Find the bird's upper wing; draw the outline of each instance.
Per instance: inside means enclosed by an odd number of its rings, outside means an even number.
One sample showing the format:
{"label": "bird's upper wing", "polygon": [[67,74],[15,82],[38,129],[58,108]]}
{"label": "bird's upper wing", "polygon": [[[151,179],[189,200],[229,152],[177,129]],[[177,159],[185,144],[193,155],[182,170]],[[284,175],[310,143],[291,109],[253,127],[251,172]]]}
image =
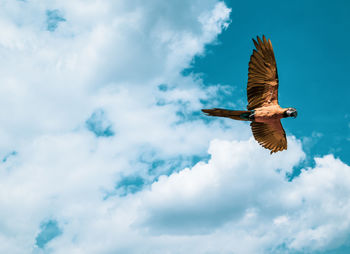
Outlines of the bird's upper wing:
{"label": "bird's upper wing", "polygon": [[258,141],[257,142],[265,148],[271,150],[271,154],[272,153],[280,151],[288,149],[287,148],[287,141],[285,132],[281,124],[280,120],[277,119],[272,121],[261,123],[263,122],[252,122],[251,125],[252,130],[254,138]]}
{"label": "bird's upper wing", "polygon": [[258,36],[256,41],[253,39],[256,49],[254,49],[250,59],[249,65],[249,69],[247,89],[248,104],[247,109],[250,110],[254,109],[258,107],[266,106],[274,104],[278,104],[278,77],[275,57],[274,54],[271,41],[266,39],[264,35],[262,41]]}

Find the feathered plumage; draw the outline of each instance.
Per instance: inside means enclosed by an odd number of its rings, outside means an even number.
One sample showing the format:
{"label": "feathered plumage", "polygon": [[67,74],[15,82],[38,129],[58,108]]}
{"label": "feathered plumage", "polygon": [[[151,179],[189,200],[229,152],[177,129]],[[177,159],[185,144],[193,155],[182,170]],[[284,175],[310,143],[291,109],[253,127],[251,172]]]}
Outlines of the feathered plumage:
{"label": "feathered plumage", "polygon": [[248,73],[247,96],[248,100],[247,111],[230,110],[217,108],[211,109],[202,109],[203,112],[210,116],[226,117],[236,120],[251,121],[251,127],[254,137],[260,145],[269,150],[273,153],[287,149],[287,141],[285,132],[280,121],[281,118],[297,116],[297,111],[293,108],[281,108],[278,103],[278,86],[279,86],[276,62],[271,41],[266,39],[263,35],[262,40],[257,36],[257,40],[253,40],[256,49],[254,49],[250,59]]}

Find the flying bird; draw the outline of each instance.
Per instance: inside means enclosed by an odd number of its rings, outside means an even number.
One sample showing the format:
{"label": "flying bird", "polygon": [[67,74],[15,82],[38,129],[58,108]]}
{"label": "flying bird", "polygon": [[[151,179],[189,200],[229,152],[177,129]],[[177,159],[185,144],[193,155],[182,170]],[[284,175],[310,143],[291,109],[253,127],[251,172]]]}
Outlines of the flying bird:
{"label": "flying bird", "polygon": [[276,62],[272,46],[270,39],[267,40],[263,34],[262,40],[257,36],[257,41],[253,39],[255,48],[250,58],[248,73],[247,95],[248,101],[247,110],[230,110],[218,108],[210,109],[202,109],[203,112],[210,116],[226,117],[236,120],[247,121],[251,121],[251,128],[254,137],[259,144],[273,153],[287,149],[287,142],[286,135],[281,123],[280,119],[288,117],[297,117],[297,110],[294,108],[281,108],[278,102],[278,86],[279,86]]}

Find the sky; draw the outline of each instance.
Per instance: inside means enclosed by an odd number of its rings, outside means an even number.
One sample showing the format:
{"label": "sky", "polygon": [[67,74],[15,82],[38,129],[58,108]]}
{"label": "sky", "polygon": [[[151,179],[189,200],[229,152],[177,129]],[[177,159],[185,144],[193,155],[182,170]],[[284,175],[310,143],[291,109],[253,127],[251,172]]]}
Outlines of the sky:
{"label": "sky", "polygon": [[[251,39],[263,34],[272,40],[276,57],[280,83],[279,92],[280,104],[284,107],[295,107],[298,111],[298,118],[293,121],[283,121],[286,130],[305,142],[310,156],[319,156],[329,153],[333,154],[349,164],[350,158],[349,139],[349,120],[348,99],[350,79],[347,74],[349,65],[347,60],[350,56],[350,49],[346,46],[349,38],[348,31],[350,27],[350,20],[347,15],[350,5],[347,1],[302,1],[270,1],[266,2],[256,1],[252,4],[250,1],[225,1],[232,10],[231,19],[232,23],[225,32],[220,34],[218,38],[220,45],[207,45],[208,54],[204,57],[196,57],[194,66],[188,72],[202,73],[205,83],[214,85],[218,83],[230,84],[236,87],[236,93],[230,95],[227,100],[238,101],[246,96],[247,66],[253,45]],[[217,63],[225,63],[216,68]],[[312,137],[312,141],[307,138]]]}
{"label": "sky", "polygon": [[[0,5],[0,200],[0,253],[26,254],[93,253],[310,253],[321,254],[348,253],[350,249],[350,153],[350,115],[348,110],[349,78],[346,71],[350,52],[347,46],[350,19],[347,14],[350,4],[346,1],[248,1],[188,0],[167,1],[155,0],[86,1],[50,0],[1,0]],[[282,120],[288,138],[288,150],[271,155],[254,140],[248,123],[222,119],[208,118],[201,113],[201,108],[222,107],[243,110],[246,106],[246,85],[249,58],[253,48],[252,38],[264,34],[271,39],[275,52],[280,80],[279,99],[283,107],[298,108],[298,118]]]}

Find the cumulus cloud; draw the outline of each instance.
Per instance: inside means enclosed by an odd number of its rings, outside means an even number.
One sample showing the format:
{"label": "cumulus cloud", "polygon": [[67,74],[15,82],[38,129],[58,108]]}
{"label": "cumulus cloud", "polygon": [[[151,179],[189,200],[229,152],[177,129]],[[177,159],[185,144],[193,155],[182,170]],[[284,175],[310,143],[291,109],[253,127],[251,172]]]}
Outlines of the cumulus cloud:
{"label": "cumulus cloud", "polygon": [[[175,240],[178,235],[187,236],[190,243],[184,253],[196,251],[196,240],[200,239],[207,244],[200,247],[201,252],[273,253],[308,252],[332,249],[346,243],[349,233],[349,208],[348,198],[350,175],[349,166],[329,155],[316,159],[316,167],[303,170],[299,177],[290,182],[286,177],[287,173],[305,157],[300,142],[290,137],[290,147],[288,152],[270,158],[268,154],[258,148],[253,140],[239,142],[218,140],[212,141],[209,150],[211,157],[208,163],[199,163],[192,168],[185,169],[168,177],[161,177],[158,182],[152,184],[151,189],[139,195],[141,205],[145,212],[141,220],[141,226],[146,227],[151,235],[171,235]],[[229,241],[223,246],[215,244],[222,238]]]}
{"label": "cumulus cloud", "polygon": [[[271,156],[252,139],[241,141],[212,140],[209,148],[210,158],[208,162],[200,162],[193,166],[167,176],[162,176],[150,186],[132,195],[111,197],[106,200],[96,201],[97,206],[92,207],[85,204],[80,208],[90,208],[81,212],[78,207],[65,214],[56,211],[56,216],[66,219],[61,222],[65,233],[47,244],[56,254],[71,251],[90,253],[112,251],[130,253],[146,252],[159,253],[187,253],[191,252],[206,253],[297,253],[329,250],[347,243],[349,228],[348,182],[350,181],[349,166],[330,155],[316,159],[316,167],[305,170],[291,182],[285,175],[305,157],[300,141],[290,136],[290,148],[287,152]],[[91,197],[85,200],[91,202]],[[78,201],[81,206],[84,201]]]}
{"label": "cumulus cloud", "polygon": [[166,1],[155,0],[149,1],[5,1],[0,4],[0,56],[0,138],[0,187],[0,253],[188,253],[223,252],[253,253],[289,250],[318,250],[336,247],[346,242],[349,228],[347,198],[348,166],[331,155],[316,159],[316,167],[302,171],[299,177],[290,181],[285,177],[305,156],[299,141],[289,135],[289,151],[271,156],[252,139],[247,124],[218,119],[210,120],[201,117],[199,110],[204,106],[216,106],[230,87],[224,85],[206,86],[197,75],[182,76],[181,71],[190,66],[194,56],[205,54],[205,45],[215,42],[216,38],[229,24],[230,9],[222,2],[216,0]]}
{"label": "cumulus cloud", "polygon": [[[191,169],[187,168],[168,177],[162,176],[152,187],[151,191],[146,194],[144,198],[150,200],[145,202],[148,208],[152,212],[146,220],[151,222],[152,227],[160,226],[159,231],[180,230],[184,235],[191,232],[198,233],[212,231],[212,227],[217,227],[230,219],[242,216],[247,209],[253,209],[257,207],[269,206],[273,211],[275,198],[268,199],[269,194],[280,190],[280,183],[286,181],[285,173],[291,171],[293,166],[297,164],[304,156],[300,146],[294,139],[290,138],[291,142],[288,152],[270,158],[264,149],[258,149],[254,140],[234,142],[216,140],[212,141],[209,150],[211,157],[208,163],[199,163]],[[261,161],[269,161],[262,165]]]}

